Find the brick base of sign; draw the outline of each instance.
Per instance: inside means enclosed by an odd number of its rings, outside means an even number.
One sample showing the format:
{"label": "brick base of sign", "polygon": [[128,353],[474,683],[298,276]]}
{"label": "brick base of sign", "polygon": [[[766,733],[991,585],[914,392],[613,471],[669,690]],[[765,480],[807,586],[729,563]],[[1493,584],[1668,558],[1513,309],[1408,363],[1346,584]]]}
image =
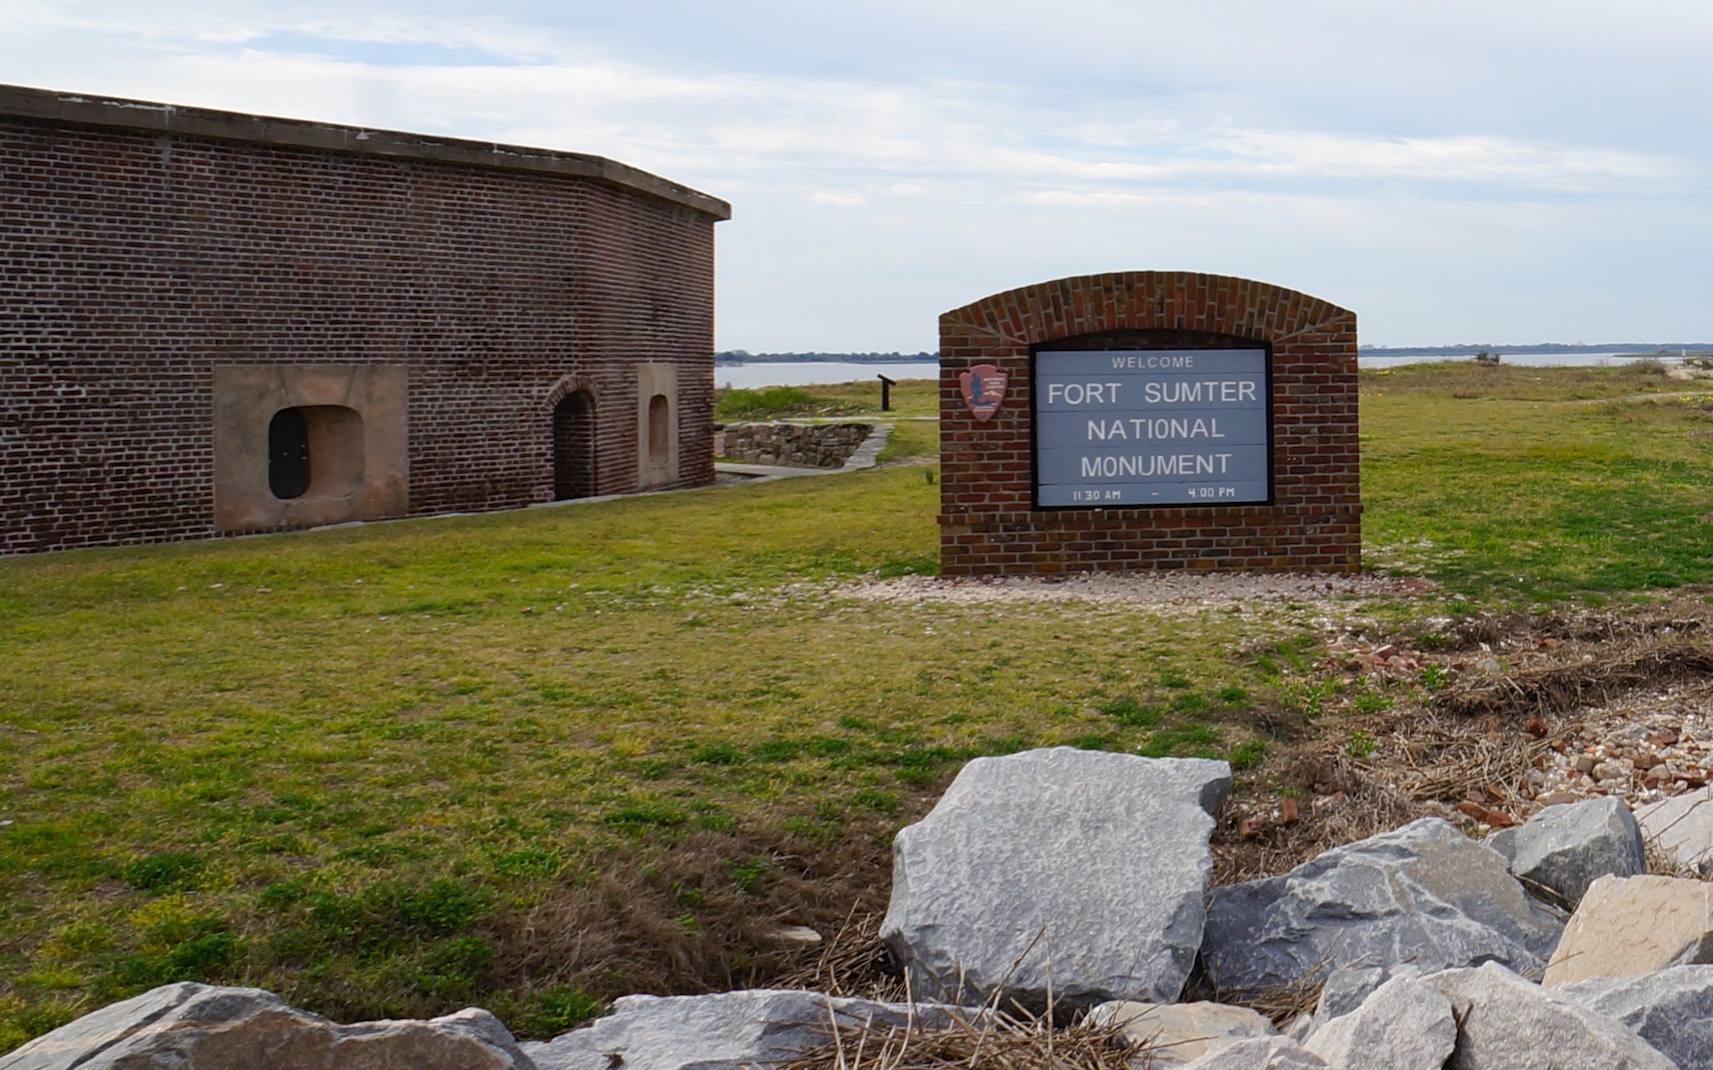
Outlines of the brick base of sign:
{"label": "brick base of sign", "polygon": [[[997,294],[941,316],[941,572],[953,576],[1042,574],[1149,569],[1360,572],[1361,557],[1356,315],[1308,295],[1250,280],[1190,273],[1133,272],[1065,279]],[[1051,345],[1114,349],[1237,347],[1259,343],[1272,349],[1273,501],[1264,505],[1047,510],[1034,508],[1030,362],[1033,351]],[[987,420],[979,420],[964,398],[960,374],[987,363],[1007,375],[1005,399]]]}

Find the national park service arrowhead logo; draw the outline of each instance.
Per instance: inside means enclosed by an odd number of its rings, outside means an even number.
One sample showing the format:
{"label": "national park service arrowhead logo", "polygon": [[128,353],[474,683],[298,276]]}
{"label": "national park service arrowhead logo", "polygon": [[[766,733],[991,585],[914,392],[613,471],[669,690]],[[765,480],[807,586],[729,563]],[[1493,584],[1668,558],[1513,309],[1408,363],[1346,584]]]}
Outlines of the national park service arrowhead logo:
{"label": "national park service arrowhead logo", "polygon": [[962,394],[969,409],[978,421],[985,422],[992,417],[1003,401],[1009,377],[992,364],[981,364],[959,373]]}

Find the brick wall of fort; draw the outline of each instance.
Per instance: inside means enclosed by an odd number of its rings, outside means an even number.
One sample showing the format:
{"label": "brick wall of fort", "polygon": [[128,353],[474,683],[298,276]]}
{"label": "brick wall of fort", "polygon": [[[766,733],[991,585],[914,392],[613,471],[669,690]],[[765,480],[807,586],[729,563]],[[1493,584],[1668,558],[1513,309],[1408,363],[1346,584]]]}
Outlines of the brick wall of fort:
{"label": "brick wall of fort", "polygon": [[[1361,566],[1356,315],[1316,298],[1252,280],[1192,273],[1133,272],[1063,279],[997,294],[941,316],[941,561],[945,575],[993,575],[1160,569],[1357,572]],[[1035,349],[1072,339],[1082,348],[1207,348],[1261,344],[1271,347],[1273,501],[1254,505],[1042,510],[1034,508],[1030,364]],[[994,364],[1009,376],[1006,400],[988,422],[977,421],[961,395],[959,373],[979,364]]]}
{"label": "brick wall of fort", "polygon": [[571,387],[589,388],[596,406],[596,494],[634,490],[638,480],[637,364],[662,361],[678,367],[679,486],[711,482],[714,213],[597,178],[380,153],[350,152],[0,116],[0,553],[213,536],[212,368],[266,364],[404,365],[408,370],[409,512],[413,515],[516,507],[553,498],[552,407]]}

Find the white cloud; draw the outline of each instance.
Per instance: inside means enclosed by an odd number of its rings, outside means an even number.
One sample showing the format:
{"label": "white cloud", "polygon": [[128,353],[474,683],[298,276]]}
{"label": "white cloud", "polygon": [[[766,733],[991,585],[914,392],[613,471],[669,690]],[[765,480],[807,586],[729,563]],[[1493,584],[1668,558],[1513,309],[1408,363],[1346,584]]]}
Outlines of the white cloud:
{"label": "white cloud", "polygon": [[868,198],[862,194],[848,191],[818,191],[810,195],[811,203],[826,206],[840,208],[851,208],[863,206],[868,203]]}
{"label": "white cloud", "polygon": [[[1683,56],[1713,42],[1713,21],[1699,5],[1647,4],[1620,26],[1589,0],[1485,6],[1447,0],[1442,11],[1311,0],[1289,11],[1247,0],[1204,6],[1096,0],[1077,26],[1104,25],[1099,36],[1043,21],[1019,0],[861,3],[821,9],[739,0],[717,11],[645,0],[632,7],[536,12],[507,0],[486,9],[368,1],[122,4],[47,2],[0,7],[0,78],[28,84],[562,148],[611,156],[734,200],[737,217],[721,227],[721,344],[751,348],[923,348],[940,309],[1024,280],[1143,264],[1253,273],[1360,306],[1367,292],[1387,311],[1363,319],[1371,341],[1547,337],[1571,317],[1583,336],[1713,336],[1713,315],[1698,302],[1650,325],[1623,317],[1661,314],[1657,295],[1713,275],[1696,250],[1707,245],[1713,82]],[[1398,280],[1415,280],[1419,308],[1396,296]],[[842,310],[858,306],[885,310],[850,324]],[[1593,289],[1600,275],[1604,301],[1566,297]],[[1489,250],[1475,271],[1468,250]]]}

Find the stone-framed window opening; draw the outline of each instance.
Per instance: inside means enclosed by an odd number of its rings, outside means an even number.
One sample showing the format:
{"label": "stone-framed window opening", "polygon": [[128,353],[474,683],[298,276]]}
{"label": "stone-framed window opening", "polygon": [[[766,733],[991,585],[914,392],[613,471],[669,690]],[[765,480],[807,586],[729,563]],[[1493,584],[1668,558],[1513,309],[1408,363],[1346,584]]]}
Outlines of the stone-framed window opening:
{"label": "stone-framed window opening", "polygon": [[305,499],[309,501],[346,498],[361,488],[365,465],[364,427],[361,415],[355,409],[334,405],[284,407],[275,413],[269,423],[268,484],[274,497],[283,501]]}
{"label": "stone-framed window opening", "polygon": [[671,364],[643,364],[637,368],[637,452],[639,483],[643,488],[673,483],[679,478],[680,447],[678,367]]}
{"label": "stone-framed window opening", "polygon": [[312,365],[274,364],[215,367],[212,413],[215,450],[214,506],[218,530],[231,532],[269,530],[399,516],[408,512],[408,373],[403,365]]}

